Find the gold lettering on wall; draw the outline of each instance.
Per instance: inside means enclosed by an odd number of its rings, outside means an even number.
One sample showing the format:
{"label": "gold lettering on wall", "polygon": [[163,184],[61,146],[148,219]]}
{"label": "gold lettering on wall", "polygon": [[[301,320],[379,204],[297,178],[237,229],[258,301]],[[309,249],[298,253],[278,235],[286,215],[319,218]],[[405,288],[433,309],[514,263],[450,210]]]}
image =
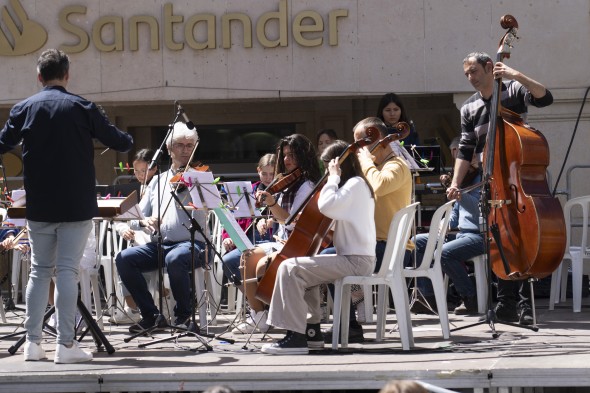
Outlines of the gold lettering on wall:
{"label": "gold lettering on wall", "polygon": [[[296,15],[293,24],[293,33],[295,41],[299,44],[306,47],[320,46],[324,39],[320,36],[313,39],[311,34],[306,34],[306,38],[303,33],[316,33],[323,32],[324,27],[323,20],[320,14],[314,11],[303,11]],[[302,24],[305,20],[306,24]]]}
{"label": "gold lettering on wall", "polygon": [[134,51],[138,51],[139,45],[138,32],[140,24],[145,24],[148,26],[150,34],[150,46],[151,50],[159,50],[159,32],[158,23],[155,17],[148,16],[132,16],[129,21],[129,46],[130,50]]}
{"label": "gold lettering on wall", "polygon": [[[216,23],[215,15],[211,14],[198,14],[190,17],[187,21],[185,27],[185,39],[189,47],[196,50],[207,49],[216,49],[215,35]],[[202,42],[198,41],[195,37],[195,29],[198,23],[206,23],[206,40]]]}
{"label": "gold lettering on wall", "polygon": [[68,19],[70,15],[79,14],[85,15],[87,9],[83,6],[75,5],[73,6],[67,6],[62,9],[59,14],[59,25],[67,32],[71,33],[78,38],[78,42],[73,45],[62,44],[59,49],[72,54],[82,52],[88,48],[90,40],[88,34],[81,28],[72,23]]}
{"label": "gold lettering on wall", "polygon": [[243,46],[246,48],[252,48],[252,23],[250,19],[246,14],[240,13],[229,13],[222,16],[222,47],[226,49],[231,48],[231,21],[233,20],[241,22],[243,30]]}
{"label": "gold lettering on wall", "polygon": [[[186,46],[193,50],[215,49],[219,47],[230,50],[233,45],[240,43],[246,48],[253,48],[253,23],[251,17],[245,13],[229,12],[219,16],[211,13],[197,13],[186,17],[174,13],[173,2],[163,4],[162,18],[146,15],[135,15],[126,20],[121,16],[103,15],[94,22],[86,20],[87,7],[80,5],[64,6],[59,13],[59,25],[71,38],[59,47],[68,53],[80,53],[87,49],[91,42],[100,51],[106,52],[126,50],[124,43],[128,42],[128,50],[137,51],[142,43],[151,50],[156,51],[163,47],[171,51],[181,51]],[[277,7],[273,10],[262,13],[255,23],[255,36],[258,44],[265,48],[287,47],[290,40],[303,47],[317,47],[327,43],[331,46],[337,46],[339,42],[339,23],[350,14],[347,9],[337,9],[330,11],[325,19],[318,11],[304,10],[294,15],[289,19],[289,0],[279,0]],[[89,31],[85,26],[91,26]]]}
{"label": "gold lettering on wall", "polygon": [[[114,50],[121,51],[124,49],[123,44],[123,20],[121,17],[111,16],[103,16],[98,19],[93,26],[92,36],[93,42],[97,49],[104,52],[109,52]],[[103,29],[112,24],[113,34],[113,42],[109,43],[105,43],[103,39]]]}
{"label": "gold lettering on wall", "polygon": [[[288,40],[287,36],[288,32],[287,19],[287,4],[286,0],[281,0],[279,4],[279,12],[267,12],[261,15],[256,24],[256,32],[258,40],[262,46],[270,48],[279,46],[286,47],[288,44]],[[269,39],[266,32],[266,27],[267,23],[274,19],[278,20],[279,34],[278,39],[274,40]]]}

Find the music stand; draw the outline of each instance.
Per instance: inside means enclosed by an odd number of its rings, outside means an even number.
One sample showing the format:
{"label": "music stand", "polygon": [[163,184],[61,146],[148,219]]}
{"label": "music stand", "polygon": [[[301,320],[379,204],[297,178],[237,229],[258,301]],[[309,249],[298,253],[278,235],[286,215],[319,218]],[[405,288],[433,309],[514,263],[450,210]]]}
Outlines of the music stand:
{"label": "music stand", "polygon": [[[175,330],[184,332],[174,336],[165,338],[138,345],[141,347],[177,339],[186,336],[192,336],[197,338],[207,351],[212,351],[212,347],[207,344],[201,337],[216,338],[215,336],[201,333],[198,325],[195,319],[196,292],[195,283],[195,250],[194,246],[195,234],[198,230],[206,244],[213,249],[215,249],[201,227],[184,206],[183,202],[179,199],[175,191],[171,191],[171,196],[187,215],[190,221],[191,225],[188,229],[191,237],[191,265],[190,269],[191,281],[191,321],[187,328],[178,327],[174,327]],[[211,172],[207,172],[187,171],[183,176],[183,181],[189,188],[192,201],[192,208],[199,209],[208,210],[208,206],[217,206],[221,205],[221,198]],[[129,340],[137,336],[136,335],[124,340]],[[145,333],[141,332],[138,335]]]}

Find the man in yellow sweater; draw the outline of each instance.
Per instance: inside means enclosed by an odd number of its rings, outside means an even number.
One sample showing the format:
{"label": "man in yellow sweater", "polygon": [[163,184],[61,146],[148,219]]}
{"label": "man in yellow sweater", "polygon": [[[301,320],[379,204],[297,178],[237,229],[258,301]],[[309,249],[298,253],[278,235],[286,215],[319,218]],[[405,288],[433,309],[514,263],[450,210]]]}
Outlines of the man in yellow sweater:
{"label": "man in yellow sweater", "polygon": [[[381,265],[385,249],[390,224],[395,213],[411,203],[412,181],[410,169],[404,158],[398,157],[393,150],[390,144],[380,145],[371,151],[378,143],[360,149],[357,154],[364,175],[373,189],[375,196],[375,221],[377,242],[376,247],[376,264],[375,271],[378,271]],[[379,131],[380,135],[379,139],[385,138],[388,134],[386,125],[378,117],[370,117],[360,121],[353,129],[355,141],[366,138],[366,129],[373,127]],[[350,310],[349,343],[359,343],[364,341],[362,326],[357,321],[354,310]],[[323,332],[325,342],[332,342],[331,328]],[[412,250],[413,246],[410,241],[407,247]]]}

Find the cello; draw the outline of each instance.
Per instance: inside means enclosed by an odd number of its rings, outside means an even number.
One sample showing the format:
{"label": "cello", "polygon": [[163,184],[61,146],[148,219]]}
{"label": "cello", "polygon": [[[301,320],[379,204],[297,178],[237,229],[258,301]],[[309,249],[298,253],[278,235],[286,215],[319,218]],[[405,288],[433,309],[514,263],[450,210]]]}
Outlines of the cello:
{"label": "cello", "polygon": [[[325,216],[319,211],[318,202],[321,190],[327,177],[327,172],[315,186],[304,203],[300,215],[298,210],[292,213],[285,222],[286,226],[298,216],[294,229],[281,251],[270,260],[263,275],[259,281],[256,293],[256,298],[266,304],[270,304],[279,266],[284,260],[295,257],[315,255],[319,249],[332,224],[333,220]],[[379,136],[379,131],[372,126],[366,129],[366,137],[353,143],[337,158],[340,165],[350,154],[362,147],[370,145],[376,142]],[[395,136],[400,134],[396,134],[388,140],[393,141]],[[397,138],[399,139],[405,137],[406,135]]]}
{"label": "cello", "polygon": [[[491,234],[489,253],[493,271],[500,279],[509,280],[539,279],[550,275],[560,263],[564,254],[566,244],[564,214],[559,200],[550,193],[545,171],[549,163],[549,150],[547,141],[541,132],[527,125],[519,115],[501,106],[502,79],[497,77],[491,101],[490,120],[483,160],[484,203],[482,205],[483,214],[487,217],[488,227]],[[510,57],[511,42],[516,38],[517,22],[513,16],[506,15],[501,18],[501,27],[508,30],[500,41],[496,62],[500,62]]]}

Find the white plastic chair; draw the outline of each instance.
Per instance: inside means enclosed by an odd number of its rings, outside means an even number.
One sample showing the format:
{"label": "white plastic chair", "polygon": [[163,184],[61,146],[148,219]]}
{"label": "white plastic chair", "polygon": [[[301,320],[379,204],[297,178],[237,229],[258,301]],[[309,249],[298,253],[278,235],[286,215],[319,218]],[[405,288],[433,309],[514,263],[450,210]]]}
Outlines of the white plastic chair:
{"label": "white plastic chair", "polygon": [[[478,314],[485,314],[487,310],[488,285],[487,272],[485,261],[486,256],[483,254],[472,258],[467,261],[472,261],[474,268],[474,274],[476,282],[476,289],[478,305]],[[444,275],[444,286],[445,290],[448,289],[448,283],[449,277],[446,275]]]}
{"label": "white plastic chair", "polygon": [[334,282],[335,290],[333,308],[333,325],[332,350],[338,349],[338,337],[341,336],[341,347],[345,349],[348,345],[350,302],[351,293],[350,284],[369,285],[380,285],[378,298],[377,329],[377,341],[382,340],[386,321],[385,304],[387,298],[385,288],[389,285],[394,293],[394,301],[403,350],[409,350],[413,343],[406,287],[403,284],[403,290],[394,287],[394,266],[403,264],[406,247],[419,203],[418,201],[398,211],[394,216],[390,225],[387,243],[381,267],[379,271],[368,276],[346,276]]}
{"label": "white plastic chair", "polygon": [[[590,211],[590,195],[571,199],[564,204],[564,212],[566,227],[566,250],[562,261],[560,265],[552,275],[549,305],[549,309],[553,310],[556,303],[566,300],[566,295],[568,272],[568,264],[563,262],[567,260],[571,261],[572,278],[573,312],[581,312],[582,278],[583,280],[583,261],[590,261],[590,248],[588,245],[588,234]],[[574,243],[572,239],[572,210],[581,208],[582,230],[580,241]]]}
{"label": "white plastic chair", "polygon": [[431,280],[436,302],[438,313],[440,319],[443,338],[448,339],[450,335],[446,296],[446,292],[440,260],[443,246],[454,201],[449,201],[437,209],[433,215],[426,245],[422,259],[417,267],[404,267],[398,266],[393,275],[395,281],[394,286],[401,286],[405,287],[406,278],[413,278],[424,277]]}

